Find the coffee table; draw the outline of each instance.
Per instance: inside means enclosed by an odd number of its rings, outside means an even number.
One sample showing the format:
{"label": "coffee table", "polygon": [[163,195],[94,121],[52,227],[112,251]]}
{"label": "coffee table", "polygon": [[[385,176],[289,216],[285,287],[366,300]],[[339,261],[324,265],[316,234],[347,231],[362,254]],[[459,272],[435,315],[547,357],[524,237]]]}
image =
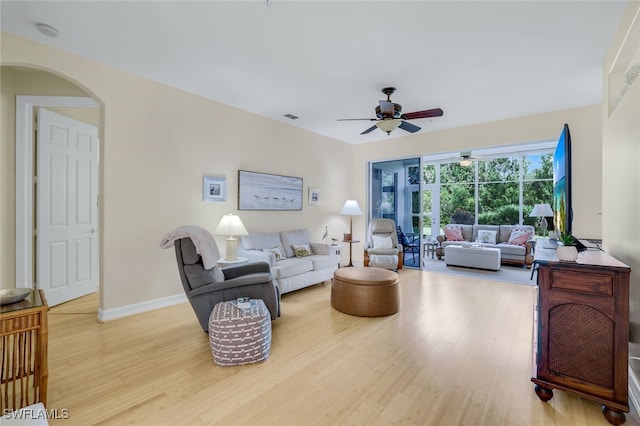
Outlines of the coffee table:
{"label": "coffee table", "polygon": [[449,266],[458,266],[475,268],[493,270],[499,270],[501,262],[501,253],[500,249],[491,247],[486,247],[474,245],[451,245],[446,247],[445,254],[445,263]]}
{"label": "coffee table", "polygon": [[392,315],[399,311],[401,302],[399,284],[399,275],[395,272],[386,269],[374,267],[351,267],[336,270],[332,282],[331,303],[334,308],[341,312],[357,316],[374,317]]}

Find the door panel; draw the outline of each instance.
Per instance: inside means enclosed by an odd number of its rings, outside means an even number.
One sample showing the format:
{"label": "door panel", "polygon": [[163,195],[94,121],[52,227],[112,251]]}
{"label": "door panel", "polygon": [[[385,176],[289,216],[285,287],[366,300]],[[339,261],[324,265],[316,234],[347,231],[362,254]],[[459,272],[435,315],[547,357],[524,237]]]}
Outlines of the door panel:
{"label": "door panel", "polygon": [[435,185],[424,185],[423,188],[423,234],[426,239],[436,238],[440,233],[440,219],[439,215],[440,209],[440,200],[438,187]]}
{"label": "door panel", "polygon": [[99,146],[96,128],[41,108],[38,111],[37,187],[36,252],[36,287],[44,289],[50,306],[58,304],[96,291],[98,280],[98,235],[95,231],[98,227],[97,196],[98,184],[97,179]]}

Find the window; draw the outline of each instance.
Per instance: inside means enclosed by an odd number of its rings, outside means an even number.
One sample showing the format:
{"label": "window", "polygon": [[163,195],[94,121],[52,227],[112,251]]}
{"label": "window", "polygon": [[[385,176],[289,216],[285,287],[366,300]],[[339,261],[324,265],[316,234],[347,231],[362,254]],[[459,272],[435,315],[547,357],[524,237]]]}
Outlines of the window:
{"label": "window", "polygon": [[462,166],[457,162],[445,162],[425,164],[423,172],[425,183],[429,182],[438,185],[440,189],[440,215],[441,223],[486,224],[535,224],[537,218],[530,218],[529,214],[536,203],[551,203],[553,186],[552,179],[552,152],[546,151],[530,154],[505,154],[491,158],[481,158],[474,160],[471,166]]}

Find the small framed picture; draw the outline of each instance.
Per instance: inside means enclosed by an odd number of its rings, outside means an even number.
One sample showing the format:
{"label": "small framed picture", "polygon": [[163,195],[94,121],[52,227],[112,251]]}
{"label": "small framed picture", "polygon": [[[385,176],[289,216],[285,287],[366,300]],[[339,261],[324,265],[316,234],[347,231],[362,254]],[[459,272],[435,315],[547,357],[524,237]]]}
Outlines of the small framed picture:
{"label": "small framed picture", "polygon": [[320,203],[320,190],[319,188],[309,187],[309,205],[319,205]]}
{"label": "small framed picture", "polygon": [[221,202],[226,200],[226,194],[227,190],[226,185],[226,177],[222,176],[204,176],[203,189],[203,201],[208,202]]}

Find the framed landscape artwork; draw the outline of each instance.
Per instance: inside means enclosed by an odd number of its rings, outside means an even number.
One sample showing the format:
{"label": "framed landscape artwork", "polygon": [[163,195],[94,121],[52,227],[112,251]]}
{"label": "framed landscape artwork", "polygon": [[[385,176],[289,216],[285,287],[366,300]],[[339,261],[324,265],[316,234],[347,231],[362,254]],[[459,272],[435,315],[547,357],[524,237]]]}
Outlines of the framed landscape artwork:
{"label": "framed landscape artwork", "polygon": [[270,174],[239,170],[238,179],[238,210],[302,210],[303,190],[303,178]]}

